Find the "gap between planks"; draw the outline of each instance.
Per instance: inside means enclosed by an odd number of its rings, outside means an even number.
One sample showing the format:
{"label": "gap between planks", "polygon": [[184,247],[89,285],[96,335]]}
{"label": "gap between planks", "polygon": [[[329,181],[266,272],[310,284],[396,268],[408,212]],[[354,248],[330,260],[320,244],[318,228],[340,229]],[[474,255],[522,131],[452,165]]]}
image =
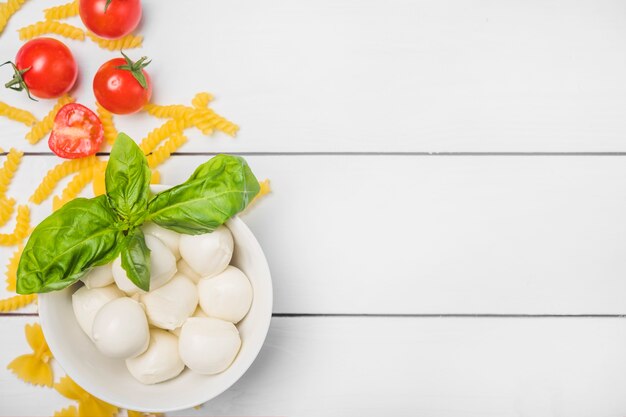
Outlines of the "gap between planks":
{"label": "gap between planks", "polygon": [[[590,156],[595,157],[597,156],[622,157],[626,156],[626,152],[229,152],[227,154],[243,156],[395,156],[437,156],[442,157],[459,156],[463,157],[472,156],[491,156],[495,157],[512,156],[518,157],[553,156],[557,157],[570,156]],[[224,152],[176,152],[171,154],[173,156],[213,156]],[[55,156],[55,154],[48,152],[24,152],[24,156]],[[98,152],[96,156],[109,156],[110,152]],[[5,156],[8,152],[0,152],[0,156]]]}

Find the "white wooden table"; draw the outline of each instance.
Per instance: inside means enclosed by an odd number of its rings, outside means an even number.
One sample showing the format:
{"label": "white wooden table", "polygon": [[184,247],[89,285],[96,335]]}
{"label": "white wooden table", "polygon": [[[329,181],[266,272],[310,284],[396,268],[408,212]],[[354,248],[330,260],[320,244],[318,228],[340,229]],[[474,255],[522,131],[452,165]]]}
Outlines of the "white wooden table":
{"label": "white wooden table", "polygon": [[[275,286],[275,312],[268,339],[257,361],[239,383],[203,408],[170,415],[269,416],[519,416],[616,417],[626,415],[626,244],[626,3],[620,0],[491,1],[335,0],[295,1],[286,0],[170,1],[144,0],[144,53],[153,58],[154,101],[162,104],[187,102],[199,90],[216,94],[215,109],[243,126],[237,139],[190,134],[192,140],[161,170],[164,183],[183,181],[194,167],[218,151],[244,154],[260,178],[270,178],[274,192],[245,217],[267,253]],[[4,369],[9,360],[28,350],[23,334],[24,324],[38,320],[33,308],[0,317],[0,416],[46,416],[71,403],[53,390],[29,387]],[[0,146],[28,151],[11,191],[24,202],[43,173],[58,162],[45,145],[27,146],[23,126],[1,119]],[[0,60],[13,57],[19,45],[15,29],[39,19],[41,10],[59,0],[32,0],[12,20],[0,41]],[[93,106],[90,84],[93,72],[111,53],[70,41],[82,68],[78,101]],[[117,125],[138,139],[158,123],[144,115],[122,118]],[[33,108],[25,98],[3,90],[0,100]],[[44,218],[50,206],[34,207],[36,219]],[[33,111],[42,116],[50,103],[37,103]],[[12,250],[1,249],[0,260],[5,264]]]}

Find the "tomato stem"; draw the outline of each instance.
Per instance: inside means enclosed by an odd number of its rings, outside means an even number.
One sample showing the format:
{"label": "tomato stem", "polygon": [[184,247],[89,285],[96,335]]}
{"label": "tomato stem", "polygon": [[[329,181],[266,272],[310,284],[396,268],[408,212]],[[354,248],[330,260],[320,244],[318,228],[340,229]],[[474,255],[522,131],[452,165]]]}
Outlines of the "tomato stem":
{"label": "tomato stem", "polygon": [[31,96],[30,91],[23,78],[23,74],[24,74],[31,69],[31,67],[21,70],[20,71],[12,61],[8,61],[0,65],[3,66],[9,64],[11,65],[14,71],[13,78],[8,82],[4,84],[5,87],[11,89],[15,91],[21,91],[25,90],[29,98],[34,101],[39,101]]}
{"label": "tomato stem", "polygon": [[151,60],[147,61],[145,60],[149,59],[145,56],[141,57],[138,61],[134,62],[122,51],[120,51],[122,55],[126,61],[126,65],[117,66],[116,68],[118,69],[130,71],[133,76],[145,90],[148,88],[146,79],[143,73],[143,68],[150,64]]}
{"label": "tomato stem", "polygon": [[112,1],[113,0],[107,0],[105,4],[104,11],[104,13],[106,13],[109,6]]}

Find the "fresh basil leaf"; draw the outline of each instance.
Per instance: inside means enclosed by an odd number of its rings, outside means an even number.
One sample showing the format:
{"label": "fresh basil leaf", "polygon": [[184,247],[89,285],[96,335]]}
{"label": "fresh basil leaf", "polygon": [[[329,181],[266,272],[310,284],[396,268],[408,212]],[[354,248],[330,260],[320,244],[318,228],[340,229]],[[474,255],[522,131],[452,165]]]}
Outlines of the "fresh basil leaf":
{"label": "fresh basil leaf", "polygon": [[111,261],[118,255],[120,244],[123,239],[123,233],[116,214],[110,206],[105,195],[91,199],[79,198],[71,201],[42,221],[34,230],[27,243],[21,256],[17,272],[17,293],[22,294],[60,290],[72,284],[92,267],[102,265]]}
{"label": "fresh basil leaf", "polygon": [[243,210],[259,191],[258,181],[243,158],[229,155],[218,155],[200,166],[186,182],[156,195],[149,203],[147,221],[152,221],[165,228],[181,233],[193,235],[212,232],[231,217]]}
{"label": "fresh basil leaf", "polygon": [[151,173],[145,156],[137,144],[127,135],[120,133],[113,146],[107,166],[105,174],[106,193],[113,208],[125,219],[132,223],[137,221],[145,212],[149,198],[149,188]]}
{"label": "fresh basil leaf", "polygon": [[125,242],[121,252],[121,263],[122,267],[126,272],[128,277],[136,286],[145,291],[149,291],[150,283],[150,251],[146,244],[144,234],[140,228],[136,228],[126,236]]}

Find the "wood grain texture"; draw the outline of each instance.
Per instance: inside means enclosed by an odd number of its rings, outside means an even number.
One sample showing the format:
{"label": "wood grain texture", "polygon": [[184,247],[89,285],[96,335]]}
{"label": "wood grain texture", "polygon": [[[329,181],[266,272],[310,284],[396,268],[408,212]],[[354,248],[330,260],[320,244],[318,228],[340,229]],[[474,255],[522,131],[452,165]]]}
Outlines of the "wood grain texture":
{"label": "wood grain texture", "polygon": [[[622,360],[626,346],[626,327],[623,319],[516,319],[320,318],[274,318],[266,344],[259,357],[242,379],[226,392],[198,410],[187,410],[167,416],[344,416],[348,415],[373,416],[388,415],[407,416],[424,415],[442,417],[526,416],[611,417],[621,415],[626,407],[626,363]],[[50,416],[53,411],[71,403],[51,390],[33,388],[22,383],[0,366],[0,416]],[[0,318],[0,329],[3,335],[0,365],[28,350],[22,332],[24,323],[33,319],[15,318]]]}
{"label": "wood grain texture", "polygon": [[[626,165],[623,157],[584,157],[336,156],[255,156],[246,158],[259,178],[270,178],[274,191],[243,217],[258,238],[268,258],[275,283],[275,313],[424,314],[625,314],[626,264],[622,249],[626,246],[626,194]],[[27,156],[8,195],[27,196],[34,187],[33,178],[40,178],[58,158]],[[209,156],[177,156],[166,163],[161,170],[163,183],[178,184]],[[33,207],[33,221],[39,221],[50,211],[48,201],[43,207]],[[0,261],[7,260],[11,251],[0,249]]]}
{"label": "wood grain texture", "polygon": [[[440,2],[401,0],[324,0],[294,3],[288,0],[180,1],[170,2],[146,0],[144,22],[140,31],[145,37],[143,49],[127,51],[135,58],[144,53],[155,59],[149,68],[155,82],[154,101],[165,104],[188,102],[197,91],[208,90],[215,94],[215,109],[243,126],[236,141],[222,135],[212,139],[197,134],[182,150],[193,151],[331,152],[338,151],[400,152],[625,151],[626,114],[626,58],[622,52],[626,46],[625,3],[618,0],[490,1],[447,0]],[[99,65],[117,53],[98,49],[93,43],[68,41],[81,65],[80,103],[94,106],[90,82]],[[41,19],[41,11],[59,1],[45,0],[29,3],[10,22],[0,44],[0,56],[13,57],[20,44],[15,29]],[[2,120],[1,144],[47,151],[43,142],[34,148],[24,145],[22,127]],[[141,137],[157,122],[140,115],[119,119],[120,130]],[[23,96],[7,93],[2,99],[34,110],[41,117],[51,105],[45,101],[34,105]],[[193,60],[193,65],[172,65],[180,59]]]}

